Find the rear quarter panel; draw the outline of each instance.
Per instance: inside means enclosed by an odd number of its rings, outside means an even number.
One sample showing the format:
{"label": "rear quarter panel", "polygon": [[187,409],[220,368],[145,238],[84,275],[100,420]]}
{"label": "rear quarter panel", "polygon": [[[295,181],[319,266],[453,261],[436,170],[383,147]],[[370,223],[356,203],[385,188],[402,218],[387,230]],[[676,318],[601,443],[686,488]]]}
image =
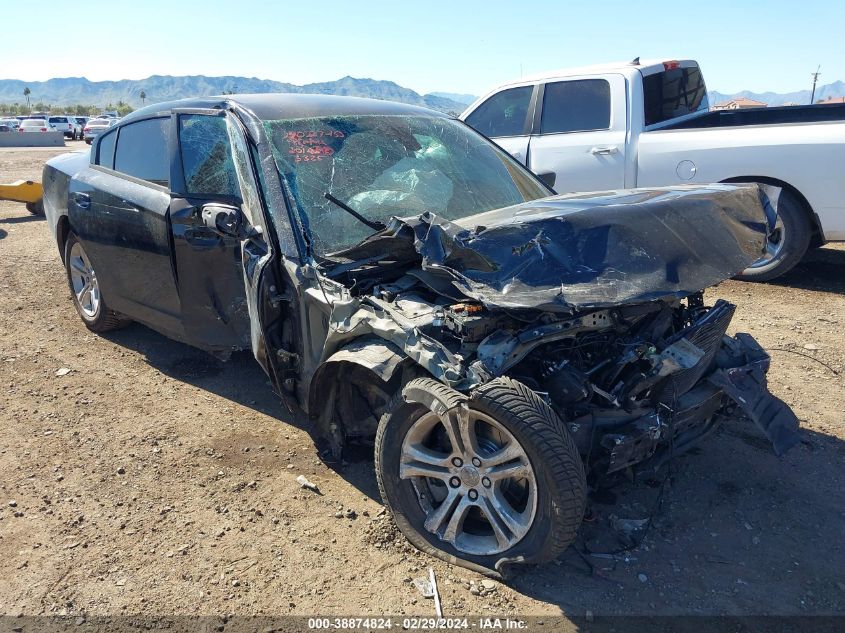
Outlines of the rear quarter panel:
{"label": "rear quarter panel", "polygon": [[[845,240],[845,123],[833,122],[684,130],[660,130],[644,132],[639,137],[637,168],[637,187],[650,187],[674,184],[702,184],[742,177],[763,177],[775,179],[791,185],[805,197],[818,217],[827,240]],[[683,161],[694,163],[695,171],[691,178],[683,178],[690,175],[689,164]]]}
{"label": "rear quarter panel", "polygon": [[90,161],[90,151],[86,151],[63,154],[46,162],[42,174],[42,184],[44,191],[43,201],[46,220],[54,239],[57,237],[57,227],[62,216],[67,217],[70,182],[74,175],[83,170],[88,168]]}

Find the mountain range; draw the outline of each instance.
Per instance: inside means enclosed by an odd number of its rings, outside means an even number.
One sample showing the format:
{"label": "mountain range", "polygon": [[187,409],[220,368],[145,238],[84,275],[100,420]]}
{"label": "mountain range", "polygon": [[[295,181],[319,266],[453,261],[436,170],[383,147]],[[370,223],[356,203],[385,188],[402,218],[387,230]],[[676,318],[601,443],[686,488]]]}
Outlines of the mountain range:
{"label": "mountain range", "polygon": [[[476,99],[475,95],[446,92],[434,92],[422,95],[391,81],[346,76],[338,80],[300,85],[275,81],[235,76],[209,77],[200,75],[184,76],[154,75],[141,80],[98,81],[94,82],[82,77],[55,78],[40,82],[28,82],[12,79],[0,79],[0,103],[25,103],[24,88],[30,88],[30,103],[42,103],[53,106],[91,104],[102,107],[122,101],[136,108],[142,106],[141,91],[145,93],[145,103],[168,101],[184,97],[221,94],[234,92],[247,93],[318,93],[366,97],[396,101],[429,107],[457,115]],[[788,103],[808,104],[810,100],[810,89],[787,93],[741,91],[733,94],[726,94],[716,91],[710,91],[710,103],[714,104],[742,96],[772,105]],[[817,87],[814,100],[845,95],[845,82],[838,81]]]}
{"label": "mountain range", "polygon": [[[749,91],[743,91],[732,94],[725,94],[715,91],[709,91],[710,103],[712,105],[730,100],[739,97],[743,97],[763,102],[770,106],[783,105],[788,103],[802,105],[809,104],[812,92],[808,89],[787,93],[779,93],[769,92],[757,93]],[[813,97],[814,102],[831,97],[840,97],[845,96],[845,81],[836,81],[832,83],[818,86]]]}
{"label": "mountain range", "polygon": [[23,92],[27,87],[31,90],[30,103],[42,103],[53,106],[92,104],[102,107],[122,101],[136,108],[142,106],[141,91],[145,93],[145,103],[162,102],[192,96],[218,95],[228,93],[315,93],[367,97],[401,102],[428,107],[457,115],[475,98],[470,95],[452,95],[448,93],[433,93],[423,95],[390,81],[377,80],[347,76],[335,81],[313,83],[300,86],[288,83],[236,76],[209,77],[200,75],[192,76],[176,76],[154,75],[145,79],[94,82],[82,77],[55,78],[40,82],[29,82],[11,79],[0,80],[0,103],[25,103]]}

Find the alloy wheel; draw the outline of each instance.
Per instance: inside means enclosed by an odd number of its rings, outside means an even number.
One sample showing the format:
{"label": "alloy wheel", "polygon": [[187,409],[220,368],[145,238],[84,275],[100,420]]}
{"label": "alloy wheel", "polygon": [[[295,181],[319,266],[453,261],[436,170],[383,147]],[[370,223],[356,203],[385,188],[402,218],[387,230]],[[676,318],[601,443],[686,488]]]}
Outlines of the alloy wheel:
{"label": "alloy wheel", "polygon": [[426,516],[424,528],[465,554],[488,555],[504,552],[517,544],[531,529],[537,510],[537,484],[535,474],[526,452],[513,435],[492,417],[461,404],[439,415],[429,410],[415,421],[405,436],[402,447],[399,472],[400,479],[411,480],[421,508]]}

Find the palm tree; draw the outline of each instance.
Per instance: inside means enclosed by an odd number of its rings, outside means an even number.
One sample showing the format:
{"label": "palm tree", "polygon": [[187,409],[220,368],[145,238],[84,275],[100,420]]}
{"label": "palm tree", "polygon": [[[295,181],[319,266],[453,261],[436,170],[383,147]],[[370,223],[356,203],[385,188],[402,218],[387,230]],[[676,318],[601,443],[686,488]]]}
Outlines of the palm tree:
{"label": "palm tree", "polygon": [[29,109],[31,114],[30,97],[31,91],[29,87],[25,87],[23,93],[26,99],[28,109]]}
{"label": "palm tree", "polygon": [[146,94],[144,90],[141,90],[140,95],[140,97],[142,101],[142,105],[144,105],[145,104]]}

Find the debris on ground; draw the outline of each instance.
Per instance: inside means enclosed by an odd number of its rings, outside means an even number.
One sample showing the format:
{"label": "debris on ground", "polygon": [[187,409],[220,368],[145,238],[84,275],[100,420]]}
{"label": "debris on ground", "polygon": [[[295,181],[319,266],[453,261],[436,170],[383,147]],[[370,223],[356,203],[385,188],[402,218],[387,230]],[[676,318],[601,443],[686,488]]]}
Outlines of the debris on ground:
{"label": "debris on ground", "polygon": [[304,475],[299,475],[296,479],[297,483],[303,488],[311,491],[319,495],[323,495],[322,494],[317,485],[308,480]]}

